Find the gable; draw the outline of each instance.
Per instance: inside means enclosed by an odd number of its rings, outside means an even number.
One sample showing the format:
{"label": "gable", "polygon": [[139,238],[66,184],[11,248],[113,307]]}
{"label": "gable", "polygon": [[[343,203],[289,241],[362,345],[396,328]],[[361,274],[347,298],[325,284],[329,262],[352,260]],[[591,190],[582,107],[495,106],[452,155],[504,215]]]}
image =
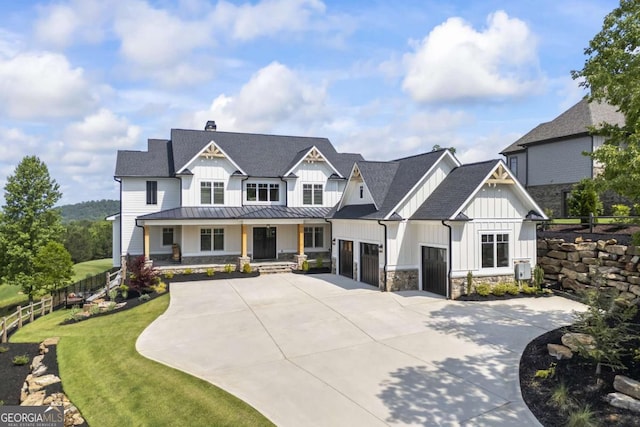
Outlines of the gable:
{"label": "gable", "polygon": [[[375,205],[372,195],[363,179],[357,164],[355,164],[351,176],[347,184],[342,197],[341,206],[356,205]],[[361,186],[362,188],[362,198],[361,195]]]}
{"label": "gable", "polygon": [[[283,175],[284,176],[299,175],[299,170],[310,170],[314,169],[318,170],[325,169],[328,171],[327,177],[334,174],[341,179],[343,176],[321,152],[317,147],[314,146],[306,150],[299,152],[293,160],[292,165]],[[314,168],[313,165],[322,165],[322,168]]]}
{"label": "gable", "polygon": [[[215,143],[212,139],[210,143],[203,147],[196,155],[192,157],[190,161],[185,164],[180,166],[177,172],[179,174],[187,170],[193,171],[196,165],[210,164],[211,166],[216,165],[220,166],[228,164],[245,176],[245,173],[225,152],[222,148]],[[210,162],[214,160],[223,160],[226,162]],[[233,171],[229,172],[233,174]]]}

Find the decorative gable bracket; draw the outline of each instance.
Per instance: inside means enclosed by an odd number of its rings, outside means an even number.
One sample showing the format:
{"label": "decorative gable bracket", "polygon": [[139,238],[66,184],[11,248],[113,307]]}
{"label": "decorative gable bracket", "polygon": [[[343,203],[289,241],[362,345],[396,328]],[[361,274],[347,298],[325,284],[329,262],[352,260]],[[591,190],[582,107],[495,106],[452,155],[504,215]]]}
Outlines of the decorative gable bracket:
{"label": "decorative gable bracket", "polygon": [[215,143],[211,143],[205,150],[204,149],[200,155],[200,156],[206,159],[221,158],[225,158],[225,155]]}
{"label": "decorative gable bracket", "polygon": [[313,147],[307,155],[304,161],[307,163],[323,162],[326,160],[325,159],[319,151],[314,147]]}
{"label": "decorative gable bracket", "polygon": [[489,186],[495,186],[498,184],[515,184],[514,180],[510,176],[501,163],[491,176],[486,182]]}

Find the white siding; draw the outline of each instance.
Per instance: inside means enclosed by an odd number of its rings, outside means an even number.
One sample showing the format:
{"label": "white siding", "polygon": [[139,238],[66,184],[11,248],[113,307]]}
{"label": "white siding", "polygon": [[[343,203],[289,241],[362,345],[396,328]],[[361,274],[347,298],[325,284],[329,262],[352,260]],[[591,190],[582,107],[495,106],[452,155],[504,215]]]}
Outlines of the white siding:
{"label": "white siding", "polygon": [[[353,205],[374,204],[374,201],[365,183],[361,180],[352,179],[346,186],[345,194],[344,199],[342,206]],[[363,198],[360,197],[360,187],[363,186]]]}
{"label": "white siding", "polygon": [[[453,247],[452,272],[453,277],[464,277],[469,270],[477,277],[500,274],[513,274],[515,260],[530,260],[532,267],[536,262],[536,234],[535,223],[518,221],[509,222],[498,220],[491,221],[487,220],[481,221],[474,221],[464,223],[452,223],[452,243]],[[481,235],[482,231],[490,232],[505,233],[509,234],[509,267],[495,269],[481,269]]]}
{"label": "white siding", "polygon": [[582,154],[584,152],[592,152],[592,140],[590,136],[585,136],[580,138],[565,140],[559,142],[528,146],[528,186],[570,183],[578,182],[581,178],[592,177],[592,163],[589,157]]}
{"label": "white siding", "polygon": [[[344,182],[335,180],[327,180],[334,172],[329,165],[324,162],[317,162],[313,163],[301,162],[293,172],[299,178],[295,179],[289,179],[287,188],[288,190],[288,206],[295,207],[313,206],[322,207],[334,207],[338,202],[344,189]],[[323,184],[323,205],[303,205],[303,184]]]}
{"label": "white siding", "polygon": [[447,156],[445,161],[440,161],[431,173],[422,180],[413,192],[402,204],[397,211],[402,218],[409,218],[424,202],[432,193],[435,189],[445,178],[455,166]]}
{"label": "white siding", "polygon": [[529,210],[524,204],[515,191],[515,186],[500,184],[493,186],[485,184],[470,202],[463,210],[464,214],[473,219],[482,218],[523,219],[527,214]]}
{"label": "white siding", "polygon": [[[182,255],[185,257],[191,256],[222,255],[235,255],[240,253],[241,247],[241,226],[207,224],[202,225],[188,226],[183,226],[181,236]],[[224,251],[200,251],[200,230],[204,228],[224,228]]]}
{"label": "white siding", "polygon": [[157,254],[172,254],[172,245],[168,245],[166,246],[162,245],[162,241],[163,231],[164,228],[173,228],[173,233],[174,243],[181,243],[181,226],[171,226],[165,225],[163,226],[149,226],[149,247],[150,255]]}
{"label": "white siding", "polygon": [[241,206],[241,179],[236,177],[231,178],[231,175],[237,170],[230,161],[224,158],[219,158],[207,159],[200,156],[188,166],[194,176],[186,176],[182,177],[182,188],[183,206],[202,206],[200,198],[200,183],[203,181],[222,181],[225,186],[224,206]]}
{"label": "white siding", "polygon": [[[122,208],[121,219],[121,230],[122,256],[128,253],[132,255],[139,255],[143,254],[143,235],[142,228],[136,227],[135,218],[139,216],[172,208],[179,207],[180,198],[179,183],[178,179],[164,178],[122,178],[121,203]],[[157,205],[146,205],[146,181],[157,181]]]}
{"label": "white siding", "polygon": [[388,250],[384,246],[384,228],[376,221],[352,220],[333,220],[333,238],[336,242],[332,246],[332,257],[335,257],[337,270],[339,272],[339,251],[338,240],[349,240],[354,242],[353,247],[354,267],[358,272],[358,281],[360,276],[359,259],[360,261],[360,243],[366,243],[383,245],[383,252],[379,254],[379,268],[384,267],[385,257],[384,250]]}
{"label": "white siding", "polygon": [[121,253],[120,249],[121,233],[121,223],[120,216],[116,216],[112,224],[112,251],[113,267],[119,267],[121,263]]}
{"label": "white siding", "polygon": [[388,270],[399,269],[412,269],[419,268],[421,261],[421,246],[448,247],[448,229],[439,222],[424,222],[403,222],[396,225],[390,223],[388,227],[388,248],[389,252],[388,265]]}

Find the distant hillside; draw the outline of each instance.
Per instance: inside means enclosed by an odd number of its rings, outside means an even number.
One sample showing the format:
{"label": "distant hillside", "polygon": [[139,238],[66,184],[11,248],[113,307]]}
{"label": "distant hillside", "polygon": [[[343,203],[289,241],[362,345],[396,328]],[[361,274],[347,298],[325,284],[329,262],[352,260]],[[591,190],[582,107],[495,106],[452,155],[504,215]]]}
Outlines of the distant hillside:
{"label": "distant hillside", "polygon": [[120,212],[119,201],[115,200],[99,200],[97,201],[90,201],[67,205],[60,206],[58,209],[60,210],[63,222],[67,223],[68,222],[78,220],[88,220],[90,221],[101,220],[108,216]]}

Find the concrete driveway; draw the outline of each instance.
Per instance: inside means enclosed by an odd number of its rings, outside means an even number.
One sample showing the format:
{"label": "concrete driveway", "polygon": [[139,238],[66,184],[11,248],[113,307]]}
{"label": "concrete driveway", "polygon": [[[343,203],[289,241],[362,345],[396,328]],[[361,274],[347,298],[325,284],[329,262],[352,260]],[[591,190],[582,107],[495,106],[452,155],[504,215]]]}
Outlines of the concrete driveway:
{"label": "concrete driveway", "polygon": [[571,310],[583,308],[580,304],[557,297],[475,303],[448,301],[428,293],[414,291],[387,293],[342,277],[330,275],[310,276],[286,274],[249,278],[172,284],[170,308],[143,332],[137,342],[137,350],[147,357],[204,379],[232,393],[253,406],[279,426],[359,426],[414,425],[516,426],[539,425],[522,400],[519,389],[518,368],[521,352],[530,340],[546,331],[571,322]]}

